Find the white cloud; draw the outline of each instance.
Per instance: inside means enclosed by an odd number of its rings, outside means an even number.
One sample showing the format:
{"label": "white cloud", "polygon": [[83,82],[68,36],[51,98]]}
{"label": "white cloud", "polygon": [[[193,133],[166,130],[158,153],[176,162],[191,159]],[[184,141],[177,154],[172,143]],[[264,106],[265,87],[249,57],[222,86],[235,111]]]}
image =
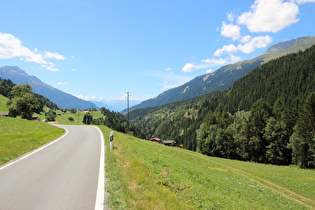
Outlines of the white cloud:
{"label": "white cloud", "polygon": [[31,62],[35,62],[40,64],[44,64],[48,63],[44,60],[42,55],[34,53],[34,52],[38,52],[36,48],[33,52],[27,48],[23,46],[22,47],[22,42],[11,34],[1,33],[0,31],[0,59],[7,59],[17,57],[21,57],[21,60]]}
{"label": "white cloud", "polygon": [[195,70],[195,66],[191,63],[187,63],[182,69],[183,72],[193,72]]}
{"label": "white cloud", "polygon": [[213,71],[213,69],[210,69],[206,71],[206,74],[214,72]]}
{"label": "white cloud", "polygon": [[297,0],[295,1],[299,4],[308,3],[313,3],[311,2],[315,3],[315,0]]}
{"label": "white cloud", "polygon": [[66,58],[64,56],[57,53],[45,52],[45,58],[52,59],[53,58],[58,60],[62,60]]}
{"label": "white cloud", "polygon": [[48,66],[50,65],[47,66],[43,65],[41,66],[43,67],[50,71],[55,72],[59,71],[57,68],[52,65]]}
{"label": "white cloud", "polygon": [[186,75],[188,74],[180,73],[182,74],[177,74],[173,72],[159,71],[152,71],[145,73],[145,74],[151,77],[150,78],[154,77],[154,81],[159,81],[156,83],[160,86],[162,86],[162,90],[177,87],[193,79],[195,77],[189,76]]}
{"label": "white cloud", "polygon": [[239,38],[240,38],[241,34],[241,28],[237,25],[233,25],[232,23],[228,24],[224,21],[223,20],[221,30],[221,34],[222,36],[229,37],[233,39],[233,41]]}
{"label": "white cloud", "polygon": [[211,59],[207,58],[209,59],[201,60],[201,62],[202,62],[216,66],[214,65],[222,65],[226,63],[227,61],[224,59],[223,58],[215,59],[213,58]]}
{"label": "white cloud", "polygon": [[36,48],[32,51],[26,47],[22,46],[22,42],[12,34],[2,33],[0,31],[0,59],[8,59],[18,57],[23,61],[30,62],[34,62],[40,64],[42,64],[42,67],[46,68],[46,69],[54,72],[58,70],[52,62],[48,62],[44,59],[51,58],[53,58],[58,60],[63,59],[65,59],[65,57],[57,53],[55,53],[45,52],[45,55],[43,55],[39,52],[37,48]]}
{"label": "white cloud", "polygon": [[247,43],[253,38],[249,35],[242,37],[240,41],[240,42],[245,43]]}
{"label": "white cloud", "polygon": [[245,36],[239,41],[245,44],[239,44],[236,48],[236,46],[232,44],[223,46],[222,48],[215,51],[214,56],[221,56],[225,53],[227,53],[229,54],[232,61],[238,61],[242,58],[233,55],[233,53],[238,53],[236,52],[241,51],[244,53],[248,54],[254,51],[258,48],[263,48],[265,47],[272,42],[272,38],[271,37],[267,35],[265,36],[261,36],[252,38],[252,37],[248,35],[249,36]]}
{"label": "white cloud", "polygon": [[76,71],[77,70],[73,68],[72,71]]}
{"label": "white cloud", "polygon": [[299,8],[295,3],[291,2],[283,2],[283,0],[255,0],[255,4],[251,6],[252,11],[246,12],[239,16],[237,21],[239,25],[240,24],[246,25],[248,29],[252,32],[277,32],[297,22],[298,22],[297,16],[299,13]]}
{"label": "white cloud", "polygon": [[68,82],[59,82],[56,84],[64,86],[68,85]]}
{"label": "white cloud", "polygon": [[214,56],[221,56],[222,54],[226,52],[229,53],[236,53],[238,51],[237,47],[232,44],[228,45],[222,46],[224,47],[215,51]]}
{"label": "white cloud", "polygon": [[248,54],[254,51],[258,48],[263,48],[267,46],[268,44],[272,42],[272,38],[270,36],[266,35],[267,36],[261,36],[252,38],[249,36],[243,37],[242,40],[244,44],[239,44],[237,48],[244,53]]}
{"label": "white cloud", "polygon": [[77,98],[87,101],[91,98],[87,96],[78,95]]}
{"label": "white cloud", "polygon": [[167,73],[168,71],[171,72],[172,72],[172,67],[171,69],[170,67],[166,69]]}
{"label": "white cloud", "polygon": [[231,53],[230,56],[230,58],[233,63],[237,62],[241,60],[241,57],[237,56],[236,56]]}
{"label": "white cloud", "polygon": [[232,22],[233,22],[235,17],[232,12],[231,13],[227,13],[228,17],[228,20]]}

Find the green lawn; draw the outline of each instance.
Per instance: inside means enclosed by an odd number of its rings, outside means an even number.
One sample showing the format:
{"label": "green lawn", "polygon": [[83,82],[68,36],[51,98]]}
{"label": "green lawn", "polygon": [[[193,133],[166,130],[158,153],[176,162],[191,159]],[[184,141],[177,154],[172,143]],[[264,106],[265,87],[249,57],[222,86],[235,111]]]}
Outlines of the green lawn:
{"label": "green lawn", "polygon": [[205,156],[194,152],[178,148],[167,147],[156,143],[138,139],[114,131],[114,151],[109,151],[109,135],[110,129],[100,125],[106,140],[106,166],[107,190],[109,194],[108,201],[109,206],[114,209],[194,209],[198,208],[207,209],[306,209],[315,207],[314,195],[315,183],[315,171],[300,169],[290,166],[277,166],[230,160]]}
{"label": "green lawn", "polygon": [[17,118],[13,118],[0,116],[0,165],[5,163],[20,156],[49,142],[57,138],[63,134],[64,130],[48,124],[37,121],[31,121],[23,119]]}

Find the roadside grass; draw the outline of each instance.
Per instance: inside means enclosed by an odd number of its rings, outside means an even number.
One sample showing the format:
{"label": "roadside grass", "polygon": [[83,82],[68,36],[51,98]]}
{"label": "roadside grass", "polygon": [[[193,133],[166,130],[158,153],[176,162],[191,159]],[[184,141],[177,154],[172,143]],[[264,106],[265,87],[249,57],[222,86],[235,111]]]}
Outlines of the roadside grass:
{"label": "roadside grass", "polygon": [[168,147],[156,143],[138,139],[118,132],[114,132],[114,150],[110,151],[109,147],[110,143],[109,137],[110,129],[104,126],[99,126],[104,134],[106,145],[106,162],[105,166],[107,183],[106,191],[110,194],[107,201],[110,208],[117,209],[194,209],[198,208],[207,209],[301,209],[314,208],[315,171],[299,169],[291,166],[275,166],[210,157],[194,152],[178,148]]}
{"label": "roadside grass", "polygon": [[1,94],[0,95],[0,112],[8,112],[8,108],[7,108],[6,104],[9,99]]}
{"label": "roadside grass", "polygon": [[13,118],[0,116],[0,165],[5,163],[16,158],[53,140],[57,138],[63,134],[64,130],[51,125],[34,120],[35,121],[31,121],[18,118]]}

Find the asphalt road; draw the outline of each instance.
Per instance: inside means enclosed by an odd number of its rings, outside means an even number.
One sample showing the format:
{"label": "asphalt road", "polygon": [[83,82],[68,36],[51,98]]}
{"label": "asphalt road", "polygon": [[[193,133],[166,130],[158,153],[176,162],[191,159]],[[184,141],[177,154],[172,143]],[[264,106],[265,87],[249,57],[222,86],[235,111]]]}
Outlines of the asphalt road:
{"label": "asphalt road", "polygon": [[[50,145],[22,159],[18,160],[12,164],[11,163],[0,167],[0,210],[13,209],[59,209],[82,209],[87,210],[100,208],[96,204],[96,198],[100,196],[100,191],[104,190],[104,183],[101,182],[104,177],[99,177],[100,171],[102,136],[101,132],[95,127],[85,126],[59,126],[67,129],[68,133]],[[99,180],[103,186],[98,186]]]}

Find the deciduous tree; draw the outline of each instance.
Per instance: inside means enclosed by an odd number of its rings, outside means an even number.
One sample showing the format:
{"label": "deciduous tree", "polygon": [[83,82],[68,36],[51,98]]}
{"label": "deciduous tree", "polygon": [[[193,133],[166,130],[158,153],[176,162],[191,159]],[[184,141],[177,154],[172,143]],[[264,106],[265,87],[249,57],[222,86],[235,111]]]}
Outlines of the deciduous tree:
{"label": "deciduous tree", "polygon": [[8,108],[9,110],[10,116],[16,117],[17,116],[21,116],[21,118],[26,119],[32,119],[32,115],[35,111],[39,109],[39,104],[38,100],[34,94],[32,92],[32,87],[28,84],[20,84],[13,87],[10,94],[11,94],[12,98],[12,99]]}

